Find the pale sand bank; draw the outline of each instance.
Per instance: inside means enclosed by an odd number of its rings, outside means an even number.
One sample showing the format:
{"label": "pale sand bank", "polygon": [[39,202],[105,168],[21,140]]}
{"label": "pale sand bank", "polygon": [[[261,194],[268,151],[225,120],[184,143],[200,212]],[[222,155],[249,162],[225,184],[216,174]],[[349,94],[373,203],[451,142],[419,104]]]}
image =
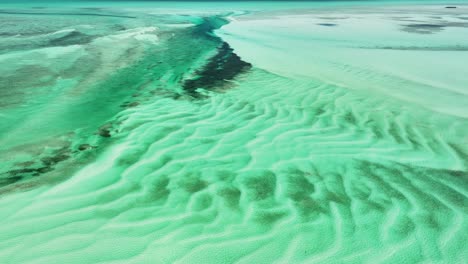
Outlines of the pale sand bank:
{"label": "pale sand bank", "polygon": [[[292,15],[286,12],[253,14],[249,16],[234,17],[232,22],[217,32],[235,48],[241,57],[258,67],[284,76],[307,76],[338,84],[353,89],[364,89],[371,92],[378,92],[405,101],[415,103],[440,112],[468,118],[466,105],[468,101],[468,92],[465,87],[468,82],[468,71],[466,65],[468,58],[468,22],[462,18],[468,10],[467,5],[448,11],[442,5],[437,6],[391,7],[366,9],[353,8],[295,11]],[[439,32],[424,31],[424,25],[436,25]],[[407,32],[410,25],[422,27],[421,31]]]}

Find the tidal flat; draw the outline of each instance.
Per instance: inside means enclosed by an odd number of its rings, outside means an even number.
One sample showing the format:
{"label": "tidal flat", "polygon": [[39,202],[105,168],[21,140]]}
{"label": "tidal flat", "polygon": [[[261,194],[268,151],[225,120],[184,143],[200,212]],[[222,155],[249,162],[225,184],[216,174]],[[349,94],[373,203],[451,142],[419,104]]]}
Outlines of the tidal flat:
{"label": "tidal flat", "polygon": [[468,3],[433,1],[205,2],[42,2],[0,3],[0,263],[403,263],[465,263],[468,255]]}

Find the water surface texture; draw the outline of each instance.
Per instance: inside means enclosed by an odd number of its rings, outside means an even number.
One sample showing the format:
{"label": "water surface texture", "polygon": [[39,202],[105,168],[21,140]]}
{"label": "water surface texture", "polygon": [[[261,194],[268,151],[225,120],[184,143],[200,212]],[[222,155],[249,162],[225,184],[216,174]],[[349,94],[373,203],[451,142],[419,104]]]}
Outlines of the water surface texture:
{"label": "water surface texture", "polygon": [[458,2],[433,1],[327,2],[225,3],[89,2],[21,3],[0,4],[0,263],[348,263],[466,263],[468,256],[468,5]]}

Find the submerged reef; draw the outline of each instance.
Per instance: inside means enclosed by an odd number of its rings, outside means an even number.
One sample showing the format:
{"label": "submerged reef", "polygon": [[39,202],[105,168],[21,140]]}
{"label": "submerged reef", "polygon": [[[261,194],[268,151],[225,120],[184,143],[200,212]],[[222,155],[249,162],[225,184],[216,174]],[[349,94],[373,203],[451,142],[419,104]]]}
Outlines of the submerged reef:
{"label": "submerged reef", "polygon": [[251,68],[251,64],[242,60],[238,55],[234,53],[232,48],[225,42],[220,46],[216,55],[209,59],[208,63],[199,70],[195,71],[197,76],[193,79],[186,80],[183,85],[184,90],[189,94],[195,97],[199,97],[196,91],[197,88],[212,89],[220,89],[225,85],[226,81],[231,80],[241,73],[242,73]]}

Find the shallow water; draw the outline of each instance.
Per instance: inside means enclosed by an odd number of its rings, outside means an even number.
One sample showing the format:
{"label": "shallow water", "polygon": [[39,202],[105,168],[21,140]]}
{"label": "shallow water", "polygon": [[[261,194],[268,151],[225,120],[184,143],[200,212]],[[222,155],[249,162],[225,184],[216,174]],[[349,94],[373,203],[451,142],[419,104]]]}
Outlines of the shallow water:
{"label": "shallow water", "polygon": [[390,3],[385,5],[304,3],[256,4],[172,4],[56,4],[48,6],[7,5],[0,14],[0,263],[443,263],[463,263],[468,253],[466,245],[468,178],[468,101],[466,64],[468,60],[466,6],[450,9],[434,0],[431,5]]}

